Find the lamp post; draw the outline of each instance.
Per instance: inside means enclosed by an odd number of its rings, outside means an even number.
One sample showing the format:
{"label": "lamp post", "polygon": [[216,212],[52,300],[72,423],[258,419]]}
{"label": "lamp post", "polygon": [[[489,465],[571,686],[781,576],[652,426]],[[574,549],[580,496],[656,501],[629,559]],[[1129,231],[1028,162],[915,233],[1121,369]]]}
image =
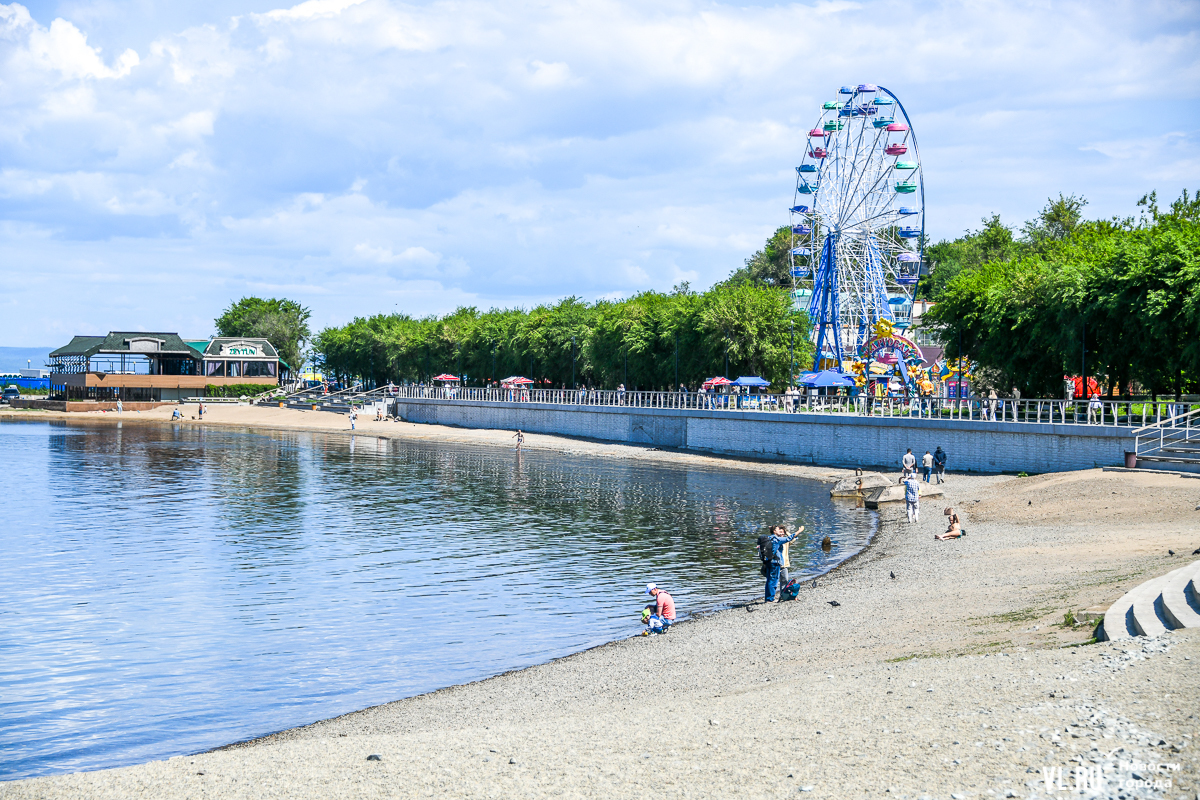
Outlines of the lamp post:
{"label": "lamp post", "polygon": [[790,346],[789,350],[790,362],[790,367],[788,379],[789,388],[792,384],[792,382],[795,378],[794,343],[794,318],[790,322]]}
{"label": "lamp post", "polygon": [[675,343],[675,384],[672,388],[672,391],[678,391],[679,384],[679,360],[678,337],[678,333],[676,330],[674,335]]}
{"label": "lamp post", "polygon": [[572,354],[572,379],[570,388],[574,390],[576,386],[576,353],[575,348],[576,338],[573,334],[571,338]]}

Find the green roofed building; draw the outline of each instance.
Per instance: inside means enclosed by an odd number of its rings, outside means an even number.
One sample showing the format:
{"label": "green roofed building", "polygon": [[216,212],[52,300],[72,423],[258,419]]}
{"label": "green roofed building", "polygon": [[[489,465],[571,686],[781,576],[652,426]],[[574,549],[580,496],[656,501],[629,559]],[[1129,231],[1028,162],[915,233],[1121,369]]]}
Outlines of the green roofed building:
{"label": "green roofed building", "polygon": [[155,332],[111,332],[104,336],[76,336],[66,345],[50,352],[52,399],[71,400],[166,402],[203,395],[207,385],[258,384],[266,390],[286,379],[289,369],[266,338],[182,340],[177,333]]}

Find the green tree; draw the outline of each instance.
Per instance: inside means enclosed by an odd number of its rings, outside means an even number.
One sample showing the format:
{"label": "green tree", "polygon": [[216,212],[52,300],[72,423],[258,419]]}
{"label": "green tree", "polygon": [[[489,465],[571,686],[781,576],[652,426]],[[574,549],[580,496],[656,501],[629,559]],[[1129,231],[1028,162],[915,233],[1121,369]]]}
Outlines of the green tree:
{"label": "green tree", "polygon": [[744,266],[731,275],[730,281],[735,283],[747,280],[765,286],[790,289],[792,284],[790,251],[792,244],[792,235],[790,226],[785,225],[778,228],[767,241],[762,249],[757,251],[744,262]]}
{"label": "green tree", "polygon": [[310,310],[293,301],[284,299],[263,299],[255,297],[245,297],[229,306],[214,322],[218,335],[222,337],[244,337],[265,338],[272,344],[283,360],[297,373],[301,370],[306,359],[305,348],[311,336],[308,324],[311,314]]}

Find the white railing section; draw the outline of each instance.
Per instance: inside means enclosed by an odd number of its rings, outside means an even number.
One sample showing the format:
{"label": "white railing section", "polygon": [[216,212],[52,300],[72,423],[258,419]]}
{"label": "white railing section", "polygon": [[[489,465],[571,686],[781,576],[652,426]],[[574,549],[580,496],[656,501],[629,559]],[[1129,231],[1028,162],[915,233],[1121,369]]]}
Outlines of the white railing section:
{"label": "white railing section", "polygon": [[1128,427],[1158,425],[1189,413],[1196,414],[1191,404],[1162,401],[1097,399],[1092,400],[1024,399],[976,397],[960,398],[847,397],[834,395],[726,394],[719,393],[513,388],[430,387],[409,385],[375,389],[369,394],[398,399],[431,399],[455,401],[536,403],[556,405],[730,411],[762,411],[778,413],[817,413],[995,422],[1071,424]]}

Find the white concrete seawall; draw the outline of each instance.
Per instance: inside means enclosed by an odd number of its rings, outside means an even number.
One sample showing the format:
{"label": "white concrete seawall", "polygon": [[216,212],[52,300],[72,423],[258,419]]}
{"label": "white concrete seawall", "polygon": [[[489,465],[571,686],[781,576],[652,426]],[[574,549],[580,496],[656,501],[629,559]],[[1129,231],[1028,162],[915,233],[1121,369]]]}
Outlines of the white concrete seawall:
{"label": "white concrete seawall", "polygon": [[1122,465],[1125,451],[1134,449],[1133,429],[1101,426],[892,418],[810,413],[743,412],[553,405],[549,404],[428,399],[397,399],[397,413],[406,421],[472,428],[520,430],[793,462],[846,467],[883,467],[895,470],[907,447],[919,457],[941,445],[948,454],[948,471],[1040,473]]}

